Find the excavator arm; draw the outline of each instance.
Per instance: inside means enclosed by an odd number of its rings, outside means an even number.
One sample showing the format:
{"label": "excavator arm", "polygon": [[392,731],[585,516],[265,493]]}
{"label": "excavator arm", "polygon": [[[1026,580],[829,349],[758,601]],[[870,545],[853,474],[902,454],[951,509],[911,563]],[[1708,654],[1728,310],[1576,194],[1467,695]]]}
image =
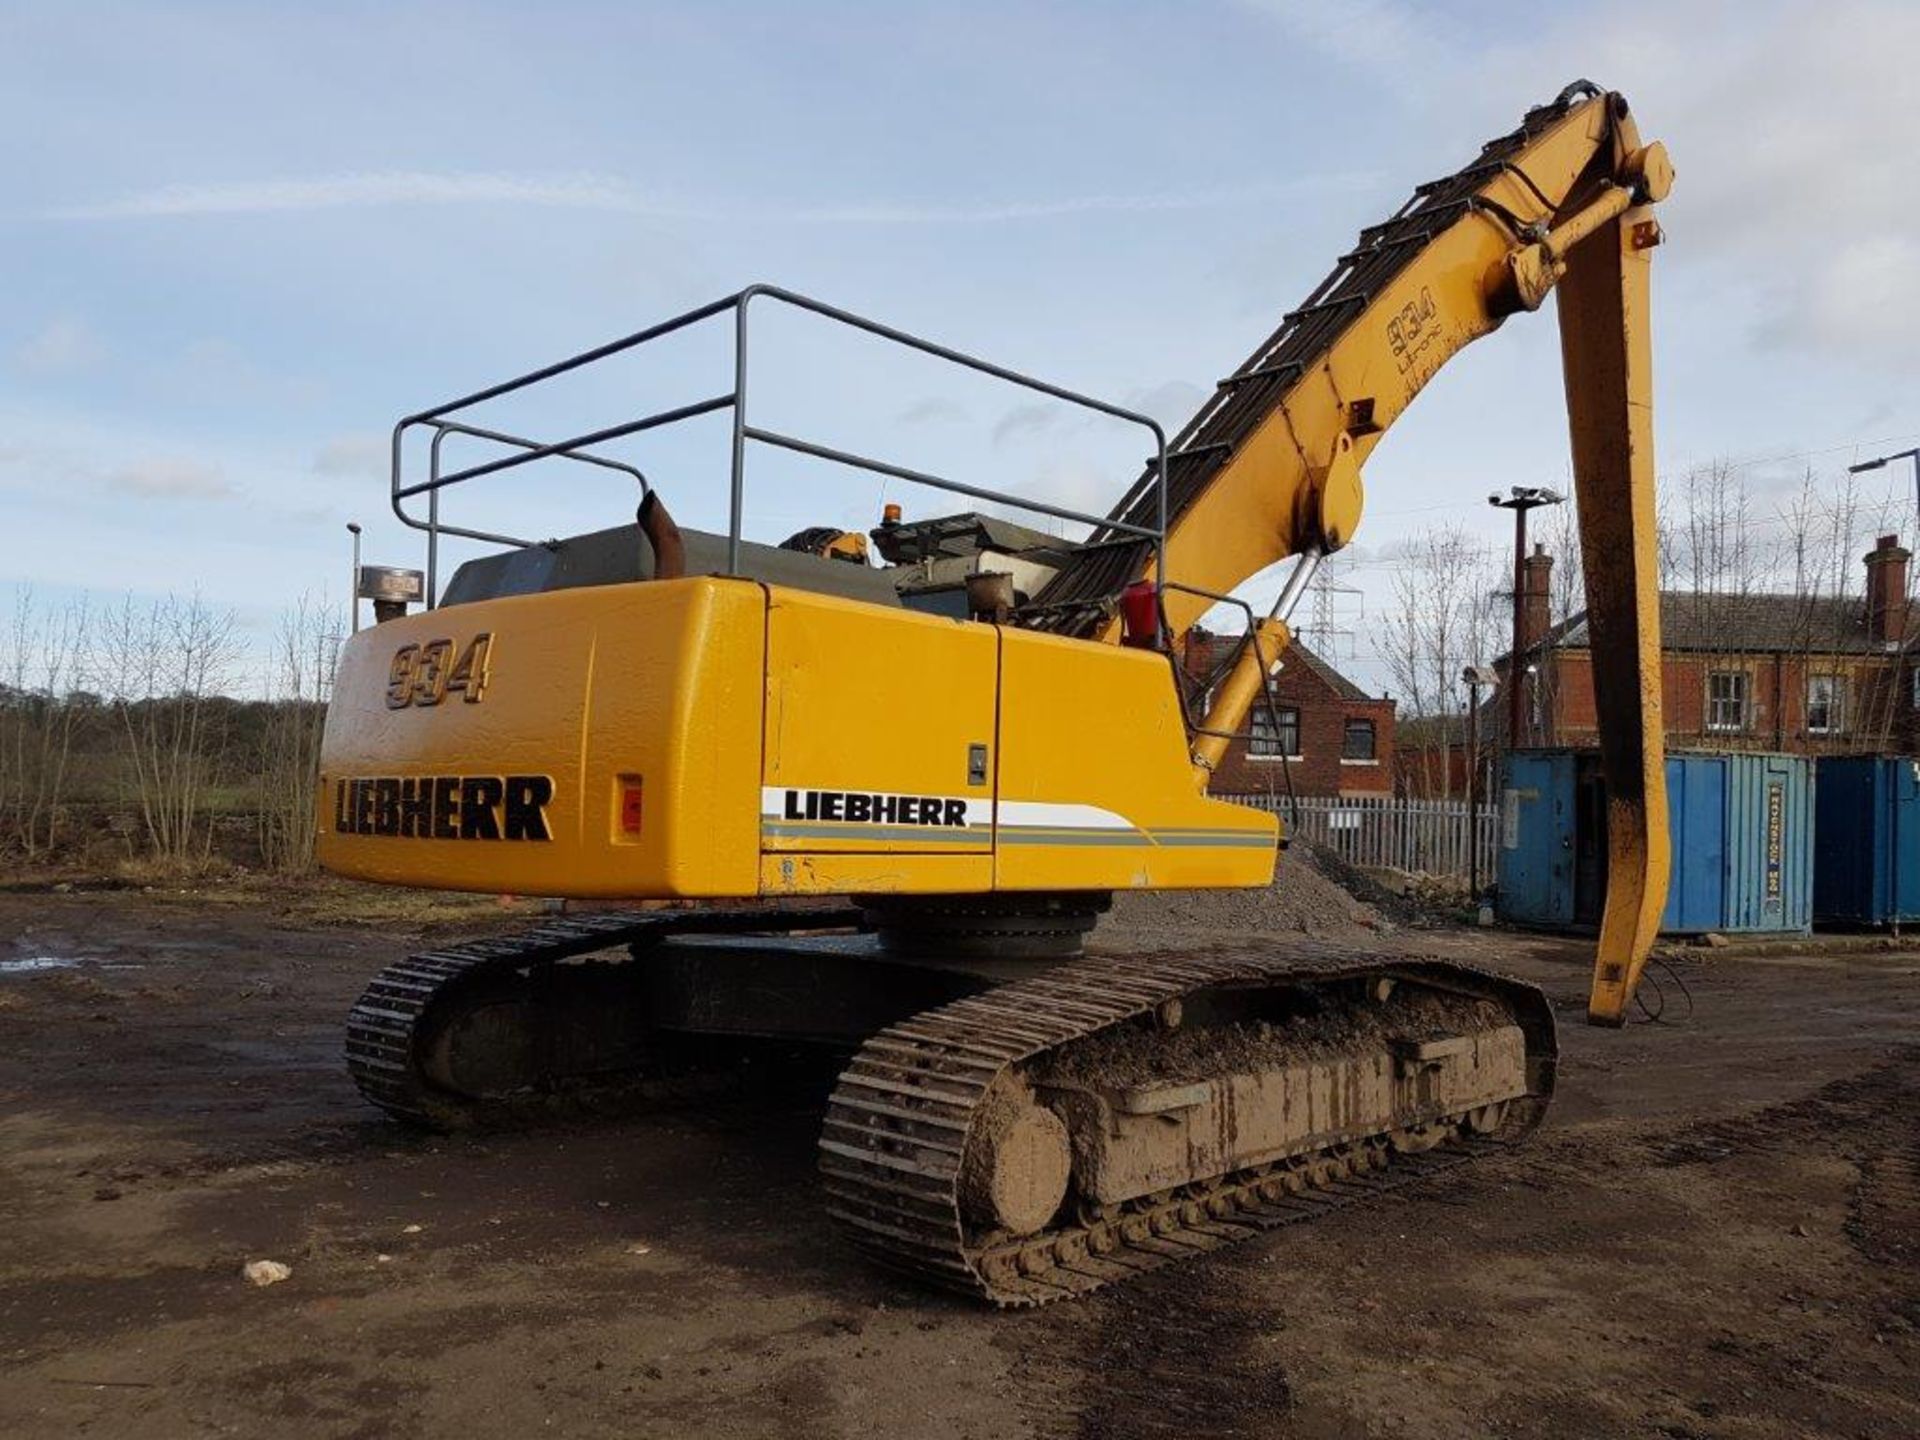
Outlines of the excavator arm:
{"label": "excavator arm", "polygon": [[1660,232],[1646,209],[1629,209],[1569,249],[1558,302],[1601,753],[1608,794],[1608,883],[1588,1013],[1592,1023],[1622,1025],[1664,910],[1671,861],[1665,781],[1652,417],[1649,293],[1650,254]]}
{"label": "excavator arm", "polygon": [[[1114,599],[1132,583],[1156,581],[1164,643],[1176,645],[1220,596],[1281,559],[1299,555],[1305,568],[1351,541],[1364,511],[1363,469],[1374,448],[1431,377],[1462,348],[1557,291],[1602,755],[1609,791],[1609,881],[1588,1016],[1597,1024],[1622,1023],[1663,911],[1669,859],[1663,769],[1650,382],[1648,258],[1661,236],[1651,208],[1667,195],[1673,175],[1662,146],[1642,143],[1624,97],[1579,81],[1456,174],[1421,187],[1393,218],[1367,229],[1334,271],[1218,391],[1168,447],[1164,577],[1152,546],[1117,530],[1099,532],[1037,599],[1029,624],[1065,633],[1117,641],[1123,624]],[[1288,637],[1282,605],[1252,635],[1200,728],[1194,760],[1203,785],[1230,732],[1239,729]],[[1150,468],[1113,513],[1114,519],[1151,527],[1158,518],[1160,475]]]}

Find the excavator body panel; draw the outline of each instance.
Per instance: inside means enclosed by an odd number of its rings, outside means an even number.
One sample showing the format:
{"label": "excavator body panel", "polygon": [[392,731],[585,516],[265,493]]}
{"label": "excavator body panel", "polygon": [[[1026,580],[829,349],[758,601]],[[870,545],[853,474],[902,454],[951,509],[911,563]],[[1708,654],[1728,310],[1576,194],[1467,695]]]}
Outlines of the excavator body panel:
{"label": "excavator body panel", "polygon": [[1166,655],[1009,629],[1001,631],[1000,821],[995,860],[996,889],[1018,891],[1244,887],[1267,884],[1274,874],[1278,837],[1274,815],[1198,794],[1192,782],[1184,720]]}
{"label": "excavator body panel", "polygon": [[[343,647],[322,746],[317,848],[320,862],[334,873],[384,883],[470,891],[585,897],[752,896],[759,887],[759,774],[766,644],[766,591],[750,581],[702,579],[570,589],[445,607],[361,630]],[[485,637],[479,672],[455,690],[448,672],[479,637]],[[422,657],[446,656],[434,671]]]}
{"label": "excavator body panel", "polygon": [[1184,725],[1165,656],[725,577],[709,576],[568,589],[450,606],[360,631],[346,646],[324,737],[318,846],[328,870],[381,883],[603,899],[670,899],[832,894],[938,895],[1260,885],[1271,878],[1278,843],[1274,816],[1197,794],[1191,784]]}

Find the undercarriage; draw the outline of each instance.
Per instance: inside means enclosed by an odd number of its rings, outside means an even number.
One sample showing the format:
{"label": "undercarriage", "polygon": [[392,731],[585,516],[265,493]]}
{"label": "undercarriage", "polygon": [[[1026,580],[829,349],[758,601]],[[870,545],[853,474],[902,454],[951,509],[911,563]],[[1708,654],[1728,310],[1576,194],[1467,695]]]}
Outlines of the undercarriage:
{"label": "undercarriage", "polygon": [[1330,1210],[1521,1138],[1539,1122],[1552,1091],[1556,1051],[1550,1010],[1534,987],[1453,962],[1258,941],[1215,952],[1066,957],[998,953],[971,939],[913,949],[862,928],[874,916],[857,908],[761,908],[612,912],[559,918],[520,934],[420,952],[376,977],[349,1017],[348,1061],[363,1094],[400,1120],[441,1129],[523,1123],[569,1112],[604,1113],[709,1093],[728,1084],[741,1041],[804,1042],[850,1054],[828,1102],[819,1145],[827,1207],[855,1243],[886,1265],[1006,1306],[1045,1303]]}

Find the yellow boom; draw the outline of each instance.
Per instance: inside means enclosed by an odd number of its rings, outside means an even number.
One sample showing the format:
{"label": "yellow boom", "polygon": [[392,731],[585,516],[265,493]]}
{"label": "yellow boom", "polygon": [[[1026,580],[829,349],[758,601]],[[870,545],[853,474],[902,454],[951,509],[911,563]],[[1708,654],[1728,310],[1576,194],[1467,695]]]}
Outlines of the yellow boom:
{"label": "yellow boom", "polygon": [[[1624,97],[1580,82],[1484,150],[1479,162],[1421,190],[1395,218],[1363,233],[1360,245],[1231,377],[1170,446],[1169,523],[1162,613],[1175,644],[1221,594],[1287,556],[1319,557],[1349,543],[1363,514],[1361,471],[1376,445],[1433,375],[1463,347],[1557,291],[1582,548],[1594,642],[1599,734],[1609,789],[1609,884],[1589,1014],[1596,1023],[1621,1024],[1663,910],[1669,857],[1663,770],[1653,484],[1648,278],[1650,253],[1662,236],[1650,208],[1668,194],[1673,172],[1662,145],[1642,143]],[[1040,596],[1052,628],[1113,640],[1121,622],[1103,602],[1131,578],[1154,576],[1152,548],[1107,531]],[[1287,633],[1273,620],[1219,688],[1194,756],[1203,778],[1245,718]],[[1114,519],[1149,524],[1158,500],[1150,472],[1113,513]]]}

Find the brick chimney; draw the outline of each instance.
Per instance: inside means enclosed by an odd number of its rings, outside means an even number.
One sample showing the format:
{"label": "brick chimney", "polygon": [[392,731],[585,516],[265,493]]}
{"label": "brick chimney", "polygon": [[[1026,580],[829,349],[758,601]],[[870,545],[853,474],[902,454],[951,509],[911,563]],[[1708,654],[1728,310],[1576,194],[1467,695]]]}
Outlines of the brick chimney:
{"label": "brick chimney", "polygon": [[1216,645],[1217,637],[1197,624],[1190,627],[1186,635],[1182,658],[1185,673],[1190,679],[1203,680],[1210,672],[1217,659]]}
{"label": "brick chimney", "polygon": [[1874,549],[1864,557],[1866,568],[1866,618],[1869,641],[1893,648],[1904,642],[1907,616],[1907,570],[1911,552],[1899,545],[1897,536],[1889,534],[1878,538]]}
{"label": "brick chimney", "polygon": [[1532,555],[1525,560],[1523,567],[1520,620],[1521,649],[1524,655],[1546,638],[1550,624],[1550,594],[1553,560],[1542,544],[1536,542]]}

